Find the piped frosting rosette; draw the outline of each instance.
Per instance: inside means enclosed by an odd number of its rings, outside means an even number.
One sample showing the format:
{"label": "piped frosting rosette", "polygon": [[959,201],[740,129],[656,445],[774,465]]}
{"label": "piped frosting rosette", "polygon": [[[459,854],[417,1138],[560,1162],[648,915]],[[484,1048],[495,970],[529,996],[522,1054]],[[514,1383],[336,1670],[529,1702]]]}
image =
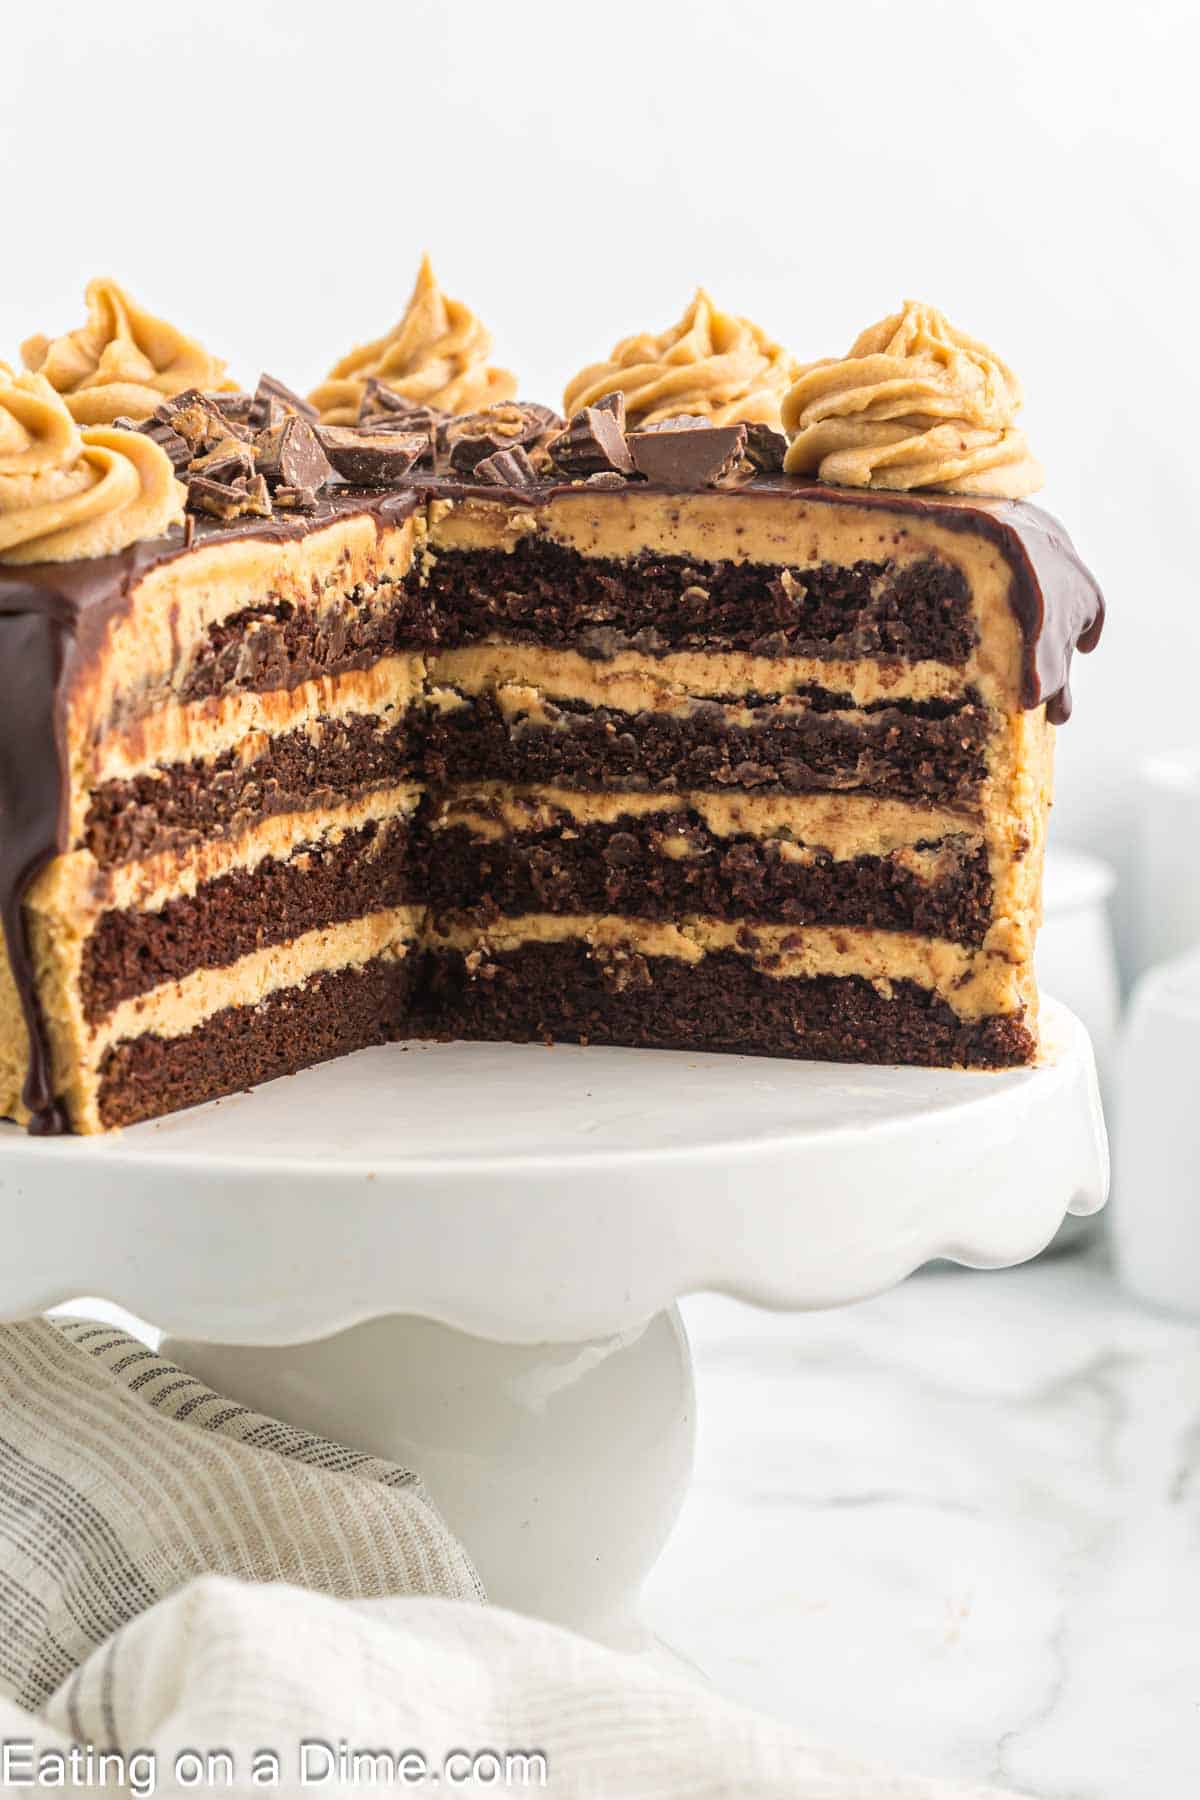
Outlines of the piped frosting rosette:
{"label": "piped frosting rosette", "polygon": [[782,422],[791,440],[785,462],[788,472],[813,475],[830,484],[864,488],[919,489],[1021,499],[1042,486],[1043,472],[1014,421],[1024,398],[1018,377],[986,346],[954,328],[936,308],[908,300],[901,311],[862,332],[845,358],[824,360],[803,367],[783,402]]}
{"label": "piped frosting rosette", "polygon": [[16,374],[0,363],[0,564],[70,561],[113,554],[136,541],[157,537],[182,518],[184,494],[164,449],[143,434],[99,425],[81,431],[61,398],[43,376],[31,373]]}
{"label": "piped frosting rosette", "polygon": [[121,416],[144,420],[164,399],[194,387],[204,391],[229,391],[237,386],[226,373],[226,364],[184,333],[140,307],[113,279],[97,278],[85,290],[88,315],[85,325],[53,340],[39,333],[22,344],[22,357],[28,369],[42,375],[63,398],[70,413],[79,424],[109,424]]}
{"label": "piped frosting rosette", "polygon": [[633,426],[642,426],[681,414],[708,416],[717,426],[742,422],[779,426],[781,401],[799,369],[798,361],[751,321],[719,310],[704,289],[699,289],[680,321],[662,334],[640,333],[618,342],[608,360],[584,367],[569,383],[564,394],[564,411],[568,417],[609,393],[619,390],[625,397],[627,419]]}
{"label": "piped frosting rosette", "polygon": [[414,289],[402,319],[389,333],[346,354],[309,397],[325,424],[355,424],[368,380],[373,377],[403,399],[450,413],[466,414],[515,397],[517,380],[511,372],[488,364],[493,337],[470,307],[443,294],[427,255],[423,257]]}

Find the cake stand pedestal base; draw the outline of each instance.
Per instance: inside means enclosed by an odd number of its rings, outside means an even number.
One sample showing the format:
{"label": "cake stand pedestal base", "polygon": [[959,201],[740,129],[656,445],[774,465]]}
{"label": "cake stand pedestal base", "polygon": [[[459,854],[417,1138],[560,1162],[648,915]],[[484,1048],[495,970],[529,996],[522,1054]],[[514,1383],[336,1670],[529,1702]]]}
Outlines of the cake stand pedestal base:
{"label": "cake stand pedestal base", "polygon": [[216,1388],[264,1412],[415,1468],[476,1561],[493,1600],[625,1643],[637,1642],[637,1593],[675,1518],[688,1479],[694,1410],[690,1364],[675,1302],[708,1289],[781,1310],[838,1306],[880,1292],[935,1257],[999,1267],[1037,1254],[1068,1212],[1094,1212],[1107,1194],[1107,1155],[1091,1046],[1075,1018],[1045,1001],[1041,1066],[988,1074],[563,1046],[397,1045],[368,1050],[245,1094],[99,1139],[35,1140],[0,1126],[0,1317],[24,1317],[80,1295],[97,1295],[164,1329],[174,1359]]}
{"label": "cake stand pedestal base", "polygon": [[221,1393],[264,1413],[419,1471],[450,1529],[469,1547],[491,1601],[566,1626],[620,1648],[645,1649],[651,1640],[637,1621],[641,1587],[666,1542],[684,1499],[692,1463],[695,1405],[690,1354],[677,1306],[624,1333],[572,1344],[502,1345],[415,1316],[376,1319],[319,1342],[286,1347],[246,1347],[166,1340],[162,1353]]}

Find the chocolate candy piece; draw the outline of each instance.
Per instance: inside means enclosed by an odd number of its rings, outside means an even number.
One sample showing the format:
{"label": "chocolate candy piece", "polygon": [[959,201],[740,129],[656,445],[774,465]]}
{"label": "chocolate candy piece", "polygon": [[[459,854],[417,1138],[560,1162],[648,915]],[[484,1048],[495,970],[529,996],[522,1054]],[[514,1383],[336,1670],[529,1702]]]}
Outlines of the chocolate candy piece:
{"label": "chocolate candy piece", "polygon": [[226,437],[210,451],[192,460],[189,470],[193,475],[203,477],[215,482],[230,485],[239,481],[248,482],[255,474],[255,457],[251,446],[238,439]]}
{"label": "chocolate candy piece", "polygon": [[474,479],[490,484],[516,488],[537,486],[539,477],[526,451],[519,445],[512,448],[497,451],[477,463],[473,471]]}
{"label": "chocolate candy piece", "polygon": [[246,421],[257,431],[279,423],[290,413],[315,421],[318,417],[317,409],[276,378],[264,373],[260,376]]}
{"label": "chocolate candy piece", "polygon": [[529,450],[563,428],[563,420],[550,409],[537,403],[506,402],[445,421],[438,430],[438,448],[456,473],[471,473],[478,463],[499,451],[519,447]]}
{"label": "chocolate candy piece", "polygon": [[246,504],[244,510],[254,515],[267,517],[271,516],[272,508],[271,497],[265,480],[262,475],[256,475],[250,482],[246,490]]}
{"label": "chocolate candy piece", "polygon": [[122,416],[113,421],[116,428],[137,432],[154,440],[167,454],[177,475],[191,463],[192,453],[188,443],[169,425],[154,417],[142,421]]}
{"label": "chocolate candy piece", "polygon": [[440,409],[411,400],[397,393],[377,377],[369,377],[366,381],[359,412],[359,424],[369,421],[375,426],[383,417],[393,418],[412,430],[427,429],[432,433],[437,422],[449,416]]}
{"label": "chocolate candy piece", "polygon": [[695,430],[714,428],[712,419],[708,415],[680,413],[651,423],[640,424],[636,429],[639,434],[670,432],[690,429]]}
{"label": "chocolate candy piece", "polygon": [[745,458],[755,470],[765,473],[774,473],[782,471],[787,447],[787,440],[784,434],[760,421],[746,425]]}
{"label": "chocolate candy piece", "polygon": [[620,390],[614,390],[592,403],[594,408],[611,413],[617,421],[618,426],[623,433],[626,428],[626,402],[624,393]]}
{"label": "chocolate candy piece", "polygon": [[420,459],[432,462],[438,424],[447,416],[434,409],[414,406],[408,408],[407,403],[404,411],[383,411],[372,414],[360,413],[356,428],[371,435],[395,433],[407,436],[420,435],[425,439]]}
{"label": "chocolate candy piece", "polygon": [[372,433],[384,432],[421,433],[432,439],[440,416],[423,409],[414,409],[413,414],[381,413],[370,415],[360,415],[355,428]]}
{"label": "chocolate candy piece", "polygon": [[552,440],[548,447],[550,459],[558,469],[572,479],[606,471],[630,476],[635,466],[615,411],[601,407],[587,407],[573,415],[565,431]]}
{"label": "chocolate candy piece", "polygon": [[397,484],[428,447],[428,438],[422,434],[407,434],[390,431],[376,433],[365,429],[331,426],[319,426],[316,433],[328,459],[343,478],[356,485],[371,487],[387,487]]}
{"label": "chocolate candy piece", "polygon": [[563,417],[554,410],[540,403],[530,402],[520,402],[519,406],[531,428],[537,427],[537,436],[541,438],[561,432],[565,424]]}
{"label": "chocolate candy piece", "polygon": [[241,516],[271,517],[271,502],[265,481],[260,475],[244,486],[219,482],[203,476],[194,476],[189,480],[186,505],[192,512],[203,512],[224,522],[229,522]]}
{"label": "chocolate candy piece", "polygon": [[366,379],[360,405],[360,417],[382,412],[394,412],[405,413],[412,411],[425,410],[416,402],[398,393],[378,377],[371,376]]}
{"label": "chocolate candy piece", "polygon": [[218,409],[229,422],[242,426],[248,425],[250,413],[253,403],[253,396],[248,393],[240,392],[206,392],[203,397]]}
{"label": "chocolate candy piece", "polygon": [[319,490],[333,474],[333,467],[313,427],[307,419],[295,414],[288,414],[278,423],[259,433],[255,441],[255,456],[258,470],[272,487]]}
{"label": "chocolate candy piece", "polygon": [[628,442],[634,464],[639,473],[668,487],[685,489],[710,485],[732,470],[742,455],[746,439],[745,425],[714,427],[710,421],[688,418],[683,420],[671,420],[629,435]]}
{"label": "chocolate candy piece", "polygon": [[155,423],[164,423],[186,441],[193,457],[208,453],[218,444],[239,433],[208,398],[193,388],[171,397],[158,407],[152,416]]}
{"label": "chocolate candy piece", "polygon": [[304,513],[314,512],[319,504],[317,492],[313,488],[297,487],[279,487],[274,491],[273,501],[276,511],[289,510]]}

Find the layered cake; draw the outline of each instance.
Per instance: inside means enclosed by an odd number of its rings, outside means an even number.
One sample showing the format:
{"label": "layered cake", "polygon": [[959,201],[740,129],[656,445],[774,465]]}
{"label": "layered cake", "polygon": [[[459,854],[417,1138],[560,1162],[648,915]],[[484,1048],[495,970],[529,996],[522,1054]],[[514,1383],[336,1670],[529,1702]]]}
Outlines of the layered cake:
{"label": "layered cake", "polygon": [[1054,727],[1067,716],[1070,653],[1097,641],[1101,596],[1055,521],[1026,502],[1039,473],[1015,421],[1021,390],[1010,370],[931,309],[909,305],[834,358],[807,365],[700,292],[676,327],[627,339],[568,383],[562,412],[517,401],[476,316],[443,295],[426,262],[401,323],[340,361],[307,401],[267,376],[251,394],[232,387],[222,362],[103,282],[88,289],[88,322],[64,340],[29,340],[24,373],[0,372],[0,884],[8,958],[0,985],[0,1110],[41,1130],[99,1131],[186,1106],[366,1044],[407,1036],[553,1040],[992,1068],[1033,1061],[1039,1049],[1033,968]]}

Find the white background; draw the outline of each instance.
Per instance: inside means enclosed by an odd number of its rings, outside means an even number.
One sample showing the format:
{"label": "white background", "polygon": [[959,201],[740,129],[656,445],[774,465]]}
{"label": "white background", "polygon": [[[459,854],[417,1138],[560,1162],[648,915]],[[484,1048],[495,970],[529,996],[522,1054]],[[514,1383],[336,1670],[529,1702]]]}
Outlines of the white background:
{"label": "white background", "polygon": [[1128,869],[1136,840],[1130,773],[1140,751],[1198,739],[1192,669],[1200,650],[1200,583],[1191,546],[1199,466],[1197,25],[1194,7],[1168,0],[1121,6],[1052,0],[853,0],[704,0],[371,5],[337,0],[187,6],[121,1],[6,8],[1,56],[0,356],[13,360],[24,335],[80,323],[84,280],[104,271],[224,355],[251,382],[261,366],[305,387],[352,343],[387,328],[402,310],[424,245],[449,291],[478,308],[527,396],[557,401],[565,377],[630,330],[670,324],[702,279],[726,307],[750,314],[804,358],[843,351],[857,331],[909,295],[930,300],[1013,363],[1026,382],[1028,433],[1050,476],[1042,501],[1063,517],[1109,593],[1111,623],[1101,653],[1077,669],[1077,717],[1060,737],[1059,838],[1099,848]]}

